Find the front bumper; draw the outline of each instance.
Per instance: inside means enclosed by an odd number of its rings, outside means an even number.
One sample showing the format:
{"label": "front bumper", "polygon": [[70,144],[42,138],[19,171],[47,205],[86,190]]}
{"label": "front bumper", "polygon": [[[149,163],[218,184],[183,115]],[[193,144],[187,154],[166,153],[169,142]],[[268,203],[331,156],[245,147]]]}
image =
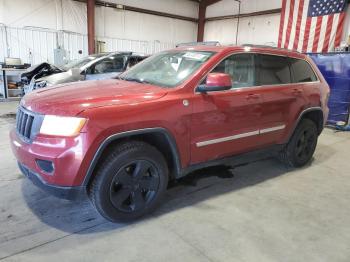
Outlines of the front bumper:
{"label": "front bumper", "polygon": [[66,187],[47,184],[40,176],[40,175],[27,168],[27,167],[22,164],[18,162],[19,169],[20,169],[23,174],[24,175],[35,185],[44,191],[54,196],[65,199],[73,200],[82,199],[86,196],[86,192],[85,187],[81,186]]}
{"label": "front bumper", "polygon": [[[10,138],[12,150],[18,162],[37,176],[45,185],[52,185],[59,188],[80,187],[84,178],[84,172],[82,169],[82,164],[86,151],[87,145],[84,144],[85,138],[85,134],[81,134],[76,137],[68,138],[62,138],[38,136],[30,143],[23,141],[17,134],[14,128],[10,133]],[[54,170],[50,173],[45,171],[37,162],[41,160],[51,162]]]}

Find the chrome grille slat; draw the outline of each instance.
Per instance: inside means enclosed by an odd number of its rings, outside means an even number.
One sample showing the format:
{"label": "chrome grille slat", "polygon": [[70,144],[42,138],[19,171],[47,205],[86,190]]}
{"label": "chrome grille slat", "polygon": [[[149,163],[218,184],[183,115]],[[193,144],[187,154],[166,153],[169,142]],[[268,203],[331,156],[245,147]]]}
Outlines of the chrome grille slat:
{"label": "chrome grille slat", "polygon": [[19,118],[17,125],[17,130],[21,129],[20,128],[21,122],[23,115],[23,113],[20,109],[19,111],[19,115],[18,120]]}
{"label": "chrome grille slat", "polygon": [[20,134],[23,135],[24,135],[25,128],[28,116],[27,114],[24,114],[21,122],[20,130]]}
{"label": "chrome grille slat", "polygon": [[[25,141],[30,142],[33,137],[33,135],[36,135],[37,131],[37,125],[34,123],[36,118],[37,114],[34,113],[27,110],[22,107],[19,107],[17,114],[16,127],[17,134]],[[40,117],[40,115],[37,116]]]}
{"label": "chrome grille slat", "polygon": [[30,115],[28,115],[28,116],[25,127],[24,136],[30,138],[32,126],[33,121],[34,117]]}
{"label": "chrome grille slat", "polygon": [[18,129],[19,119],[20,115],[20,111],[18,110],[16,117],[16,129]]}

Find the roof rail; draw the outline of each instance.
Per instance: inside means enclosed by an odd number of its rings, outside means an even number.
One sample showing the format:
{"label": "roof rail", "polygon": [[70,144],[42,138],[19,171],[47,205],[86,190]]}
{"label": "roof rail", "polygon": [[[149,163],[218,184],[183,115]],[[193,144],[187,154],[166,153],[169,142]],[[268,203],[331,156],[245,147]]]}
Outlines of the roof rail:
{"label": "roof rail", "polygon": [[268,45],[262,45],[248,44],[244,44],[241,46],[245,47],[249,47],[262,48],[268,48],[272,49],[281,50],[287,51],[300,53],[299,51],[287,49],[285,48],[281,48]]}
{"label": "roof rail", "polygon": [[193,46],[220,46],[220,43],[217,41],[208,41],[204,42],[195,42],[181,43],[176,45],[177,49],[178,47]]}

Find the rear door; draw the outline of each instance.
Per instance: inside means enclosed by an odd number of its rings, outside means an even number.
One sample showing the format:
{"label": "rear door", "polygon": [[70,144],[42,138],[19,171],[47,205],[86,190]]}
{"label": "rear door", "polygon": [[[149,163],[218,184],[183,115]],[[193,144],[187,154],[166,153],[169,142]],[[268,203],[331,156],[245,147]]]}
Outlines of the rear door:
{"label": "rear door", "polygon": [[260,129],[261,141],[262,145],[267,145],[279,143],[286,137],[294,122],[293,118],[296,112],[300,112],[306,103],[302,86],[293,83],[290,58],[284,56],[280,56],[267,54],[262,54],[258,56],[258,65],[257,69],[258,73],[258,82],[263,91],[262,100],[261,131]]}
{"label": "rear door", "polygon": [[191,162],[194,163],[202,162],[249,151],[259,146],[259,120],[261,116],[261,90],[256,85],[255,62],[255,54],[234,54],[222,60],[211,72],[227,73],[231,76],[233,84],[231,90],[211,92],[204,94],[195,94],[193,102],[193,110],[191,136]]}

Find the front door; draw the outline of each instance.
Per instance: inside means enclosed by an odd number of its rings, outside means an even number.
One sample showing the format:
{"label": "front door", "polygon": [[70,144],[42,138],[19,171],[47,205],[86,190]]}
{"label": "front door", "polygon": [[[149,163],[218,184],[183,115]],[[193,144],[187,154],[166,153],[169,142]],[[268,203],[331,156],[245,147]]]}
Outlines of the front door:
{"label": "front door", "polygon": [[231,90],[223,91],[209,92],[205,94],[195,94],[193,103],[192,129],[191,132],[191,163],[193,164],[249,151],[259,147],[259,119],[261,115],[261,92],[260,87],[256,86],[255,73],[255,55],[251,54],[233,54],[222,61],[211,71],[230,74],[233,85]]}

